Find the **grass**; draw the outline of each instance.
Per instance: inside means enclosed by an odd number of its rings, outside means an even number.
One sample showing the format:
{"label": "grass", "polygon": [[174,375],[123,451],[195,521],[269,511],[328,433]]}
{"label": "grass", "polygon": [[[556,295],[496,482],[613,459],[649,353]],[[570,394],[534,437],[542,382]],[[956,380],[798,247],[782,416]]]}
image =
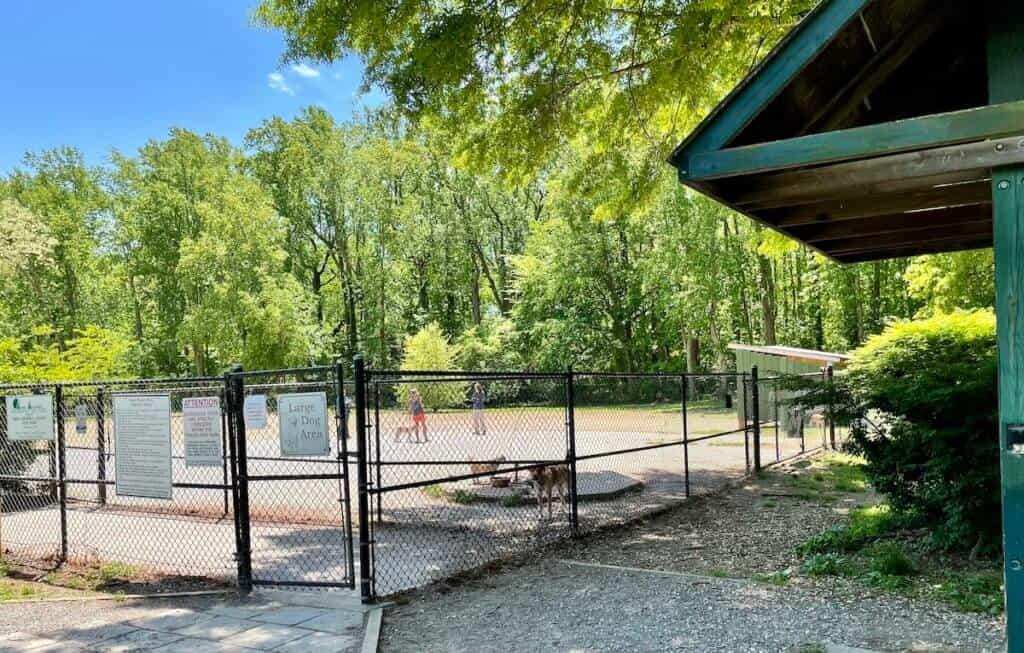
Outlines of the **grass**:
{"label": "grass", "polygon": [[133,566],[117,562],[94,562],[87,565],[72,567],[66,567],[49,573],[43,578],[43,582],[50,585],[85,591],[98,592],[110,590],[116,587],[139,579],[143,577],[142,572]]}
{"label": "grass", "polygon": [[477,501],[477,496],[470,492],[460,489],[456,489],[450,496],[450,500],[455,503],[461,505],[469,505]]}
{"label": "grass", "polygon": [[727,569],[721,568],[716,567],[709,570],[708,575],[718,578],[728,578],[732,576]]}
{"label": "grass", "polygon": [[513,493],[503,497],[501,500],[501,506],[508,508],[517,507],[523,505],[525,501],[522,495],[518,493]]}
{"label": "grass", "polygon": [[834,492],[845,493],[859,493],[867,491],[868,485],[863,463],[859,458],[843,454],[831,453],[819,459],[809,462],[799,471],[787,476],[788,482],[792,487],[827,496]]}
{"label": "grass", "polygon": [[423,491],[428,496],[432,498],[438,499],[445,498],[445,494],[444,490],[441,486],[437,484],[433,484],[425,487]]}
{"label": "grass", "polygon": [[906,521],[884,504],[869,507],[855,509],[850,513],[848,525],[832,527],[798,546],[798,552],[804,555],[827,553],[845,553],[858,551],[869,544],[899,528]]}
{"label": "grass", "polygon": [[811,556],[804,561],[800,568],[801,573],[813,577],[849,575],[850,571],[847,559],[835,553],[819,553]]}
{"label": "grass", "polygon": [[797,653],[827,653],[827,648],[824,644],[816,643],[810,644],[803,644],[797,649]]}
{"label": "grass", "polygon": [[780,571],[770,574],[758,574],[752,577],[754,580],[758,582],[779,586],[783,586],[789,583],[791,576],[790,571]]}
{"label": "grass", "polygon": [[800,567],[801,574],[812,577],[843,576],[885,592],[943,602],[962,612],[979,612],[996,615],[1004,610],[1001,570],[990,566],[986,568],[970,568],[966,561],[950,560],[948,556],[930,556],[923,532],[906,530],[915,524],[914,520],[898,514],[884,504],[851,511],[847,524],[831,528],[801,544],[796,550],[806,558]]}

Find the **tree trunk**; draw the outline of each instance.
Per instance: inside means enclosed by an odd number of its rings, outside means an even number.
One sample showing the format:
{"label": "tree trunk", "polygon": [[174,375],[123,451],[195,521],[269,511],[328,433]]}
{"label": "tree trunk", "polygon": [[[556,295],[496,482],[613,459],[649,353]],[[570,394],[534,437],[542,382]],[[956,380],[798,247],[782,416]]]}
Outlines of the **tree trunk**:
{"label": "tree trunk", "polygon": [[474,325],[480,325],[482,322],[481,305],[480,288],[480,268],[474,260],[472,267],[470,295],[472,317]]}
{"label": "tree trunk", "polygon": [[770,261],[765,256],[757,255],[759,270],[763,333],[763,340],[765,345],[777,345],[776,334],[776,318],[775,291],[773,273]]}

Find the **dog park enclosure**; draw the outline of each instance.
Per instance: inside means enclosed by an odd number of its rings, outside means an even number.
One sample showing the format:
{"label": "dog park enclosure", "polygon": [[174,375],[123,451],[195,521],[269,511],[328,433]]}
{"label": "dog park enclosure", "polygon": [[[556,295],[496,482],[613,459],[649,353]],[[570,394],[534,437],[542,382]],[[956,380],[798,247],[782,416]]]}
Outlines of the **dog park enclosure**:
{"label": "dog park enclosure", "polygon": [[846,263],[995,246],[999,354],[1000,428],[1008,649],[1018,651],[1024,638],[1024,458],[1014,448],[1024,435],[1024,350],[1024,305],[1019,294],[1024,283],[1024,27],[1024,5],[1006,0],[927,2],[923,0],[823,0],[674,152],[671,160],[684,184],[712,197],[755,220],[792,237],[839,262]]}
{"label": "dog park enclosure", "polygon": [[[783,399],[778,380],[748,372],[699,375],[664,374],[407,372],[367,370],[358,359],[352,380],[344,378],[341,365],[270,371],[233,371],[221,377],[119,381],[0,387],[0,543],[7,558],[44,568],[81,560],[117,561],[163,574],[219,578],[246,588],[262,585],[360,588],[366,600],[429,583],[579,533],[628,521],[742,477],[750,471],[825,445],[827,427],[806,414],[797,433],[782,428]],[[565,501],[542,506],[529,481],[532,469],[566,468]],[[423,442],[411,438],[408,399],[416,387],[427,409]],[[482,414],[474,415],[469,394],[479,385],[487,397]],[[824,370],[810,376],[826,382]]]}

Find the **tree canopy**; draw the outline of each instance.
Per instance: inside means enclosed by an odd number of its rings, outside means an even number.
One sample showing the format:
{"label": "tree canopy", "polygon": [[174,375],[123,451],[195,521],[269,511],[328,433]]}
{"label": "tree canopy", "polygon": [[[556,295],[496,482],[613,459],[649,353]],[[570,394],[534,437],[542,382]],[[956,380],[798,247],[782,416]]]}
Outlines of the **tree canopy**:
{"label": "tree canopy", "polygon": [[367,84],[383,86],[393,101],[378,110],[341,123],[320,106],[253,124],[241,144],[176,128],[133,152],[114,152],[104,164],[92,167],[72,145],[31,154],[0,179],[0,345],[19,363],[0,369],[0,379],[85,374],[72,354],[101,343],[111,354],[97,371],[149,374],[218,373],[235,360],[250,368],[322,363],[363,353],[375,367],[398,367],[407,357],[411,335],[426,332],[446,342],[453,365],[474,369],[701,370],[731,366],[726,347],[733,340],[843,350],[856,347],[892,320],[940,310],[991,306],[991,252],[973,252],[842,267],[679,186],[664,158],[668,150],[807,8],[809,1],[704,0],[492,2],[265,0],[256,11],[257,20],[285,31],[289,58],[331,59],[354,52],[366,61]]}

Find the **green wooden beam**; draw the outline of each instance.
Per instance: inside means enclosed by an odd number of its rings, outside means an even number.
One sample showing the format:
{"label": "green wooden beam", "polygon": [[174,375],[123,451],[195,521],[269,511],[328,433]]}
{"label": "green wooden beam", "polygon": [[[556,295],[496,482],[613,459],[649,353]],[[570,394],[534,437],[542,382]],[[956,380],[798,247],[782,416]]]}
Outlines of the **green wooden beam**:
{"label": "green wooden beam", "polygon": [[874,0],[823,0],[765,59],[697,128],[690,137],[679,146],[670,158],[670,162],[678,168],[690,153],[717,150],[726,145],[781,92],[787,83],[792,79],[852,20]]}
{"label": "green wooden beam", "polygon": [[[1024,450],[1015,443],[1024,435],[1016,433],[1015,426],[1024,424],[1024,166],[1007,166],[993,171],[993,217],[998,354],[999,413],[1000,429],[998,439],[1000,452],[1007,646],[1008,651],[1024,651]],[[1018,1],[990,0],[986,3],[988,83],[991,102],[1006,102],[1024,100],[1024,4]]]}
{"label": "green wooden beam", "polygon": [[882,156],[1006,136],[1021,132],[1024,127],[1024,101],[1013,101],[989,106],[800,137],[786,140],[709,152],[697,153],[690,156],[688,170],[680,169],[680,177],[685,180],[707,180]]}

